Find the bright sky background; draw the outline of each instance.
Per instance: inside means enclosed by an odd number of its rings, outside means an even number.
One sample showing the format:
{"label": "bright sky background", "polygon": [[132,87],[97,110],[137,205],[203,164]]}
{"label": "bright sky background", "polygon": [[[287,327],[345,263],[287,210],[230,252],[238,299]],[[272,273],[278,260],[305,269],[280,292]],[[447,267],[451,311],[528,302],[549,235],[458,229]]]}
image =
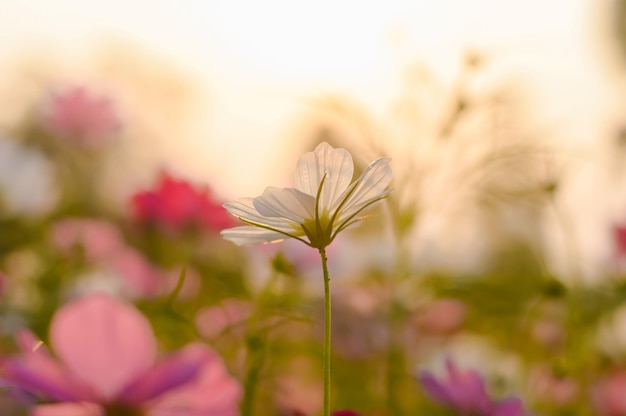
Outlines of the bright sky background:
{"label": "bright sky background", "polygon": [[175,152],[175,157],[193,165],[207,165],[207,172],[228,172],[225,185],[249,193],[255,193],[277,171],[265,168],[280,147],[286,125],[306,97],[329,91],[340,91],[360,100],[375,111],[383,109],[397,92],[402,69],[409,62],[421,59],[445,79],[457,70],[460,54],[468,47],[478,48],[494,55],[505,72],[529,80],[529,87],[538,93],[537,102],[546,118],[566,129],[573,138],[588,140],[615,102],[606,79],[608,72],[601,62],[603,58],[593,46],[599,35],[594,18],[597,13],[590,5],[602,2],[578,0],[441,0],[330,1],[298,2],[283,0],[252,1],[236,0],[211,1],[117,0],[102,1],[58,0],[51,2],[39,0],[0,0],[0,57],[13,57],[22,45],[46,45],[72,51],[89,50],[95,42],[110,37],[125,40],[172,59],[176,64],[195,74],[209,86],[212,102],[211,115],[191,152]]}

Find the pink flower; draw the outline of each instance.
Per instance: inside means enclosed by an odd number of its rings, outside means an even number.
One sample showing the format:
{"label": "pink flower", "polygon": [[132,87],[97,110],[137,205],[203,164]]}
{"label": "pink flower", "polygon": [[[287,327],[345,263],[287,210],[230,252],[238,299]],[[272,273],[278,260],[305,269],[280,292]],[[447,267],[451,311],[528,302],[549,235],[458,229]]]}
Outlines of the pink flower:
{"label": "pink flower", "polygon": [[448,298],[450,299],[439,299],[434,301],[423,310],[417,318],[417,323],[420,329],[430,333],[443,334],[449,334],[453,333],[461,328],[467,313],[467,308],[464,303],[456,299]]}
{"label": "pink flower", "polygon": [[237,416],[241,390],[239,384],[229,375],[221,360],[212,350],[201,344],[191,344],[161,360],[156,359],[156,340],[149,323],[133,306],[101,293],[84,296],[64,306],[53,317],[50,329],[50,342],[58,360],[53,359],[43,348],[32,348],[34,340],[26,334],[20,337],[23,353],[3,362],[3,376],[17,387],[28,393],[57,403],[34,406],[32,414],[38,416],[101,416],[136,411],[149,416],[187,415],[206,416]]}
{"label": "pink flower", "polygon": [[86,260],[92,262],[100,262],[108,259],[125,246],[125,244],[119,231],[114,225],[106,221],[91,219],[70,218],[59,221],[53,225],[51,235],[51,242],[56,248],[68,256],[75,248],[80,247],[83,251]]}
{"label": "pink flower", "polygon": [[437,402],[452,408],[464,414],[470,414],[478,416],[522,416],[527,415],[520,400],[516,398],[510,398],[497,402],[492,400],[486,390],[484,381],[481,375],[472,370],[459,371],[449,359],[446,363],[446,377],[442,380],[438,380],[432,373],[424,372],[419,376],[419,380],[427,395]]}
{"label": "pink flower", "polygon": [[360,416],[360,414],[350,410],[339,410],[341,411],[336,411],[332,413],[332,416]]}
{"label": "pink flower", "polygon": [[553,371],[546,366],[540,365],[534,367],[530,375],[530,382],[531,388],[537,399],[563,406],[570,404],[576,400],[580,389],[579,384],[575,379],[568,377],[562,377],[555,375]]}
{"label": "pink flower", "polygon": [[233,226],[233,219],[222,206],[220,202],[215,200],[208,187],[195,187],[188,182],[174,178],[167,173],[161,173],[160,181],[155,190],[139,192],[132,197],[132,207],[134,216],[139,222],[155,224],[173,230],[177,230],[187,227],[199,226],[205,229],[217,231]]}
{"label": "pink flower", "polygon": [[219,305],[201,309],[196,316],[196,325],[201,335],[210,339],[216,338],[226,331],[232,331],[241,335],[246,329],[246,321],[253,312],[253,308],[250,302],[244,300],[232,298],[223,300]]}
{"label": "pink flower", "polygon": [[98,145],[117,134],[120,127],[120,121],[111,100],[107,97],[97,95],[83,86],[70,86],[51,96],[43,110],[42,121],[43,126],[53,133],[81,145],[93,147]]}
{"label": "pink flower", "polygon": [[622,370],[615,370],[597,381],[592,388],[591,393],[592,403],[595,410],[599,416],[621,416],[626,414],[626,396],[624,393],[626,390],[626,371]]}
{"label": "pink flower", "polygon": [[79,247],[87,262],[101,265],[120,277],[124,288],[128,295],[133,297],[141,295],[150,297],[159,294],[161,287],[165,282],[159,270],[149,262],[141,252],[126,244],[117,228],[112,224],[103,220],[71,218],[59,221],[52,227],[51,240],[52,244],[65,255],[70,255],[75,248]]}
{"label": "pink flower", "polygon": [[622,225],[617,225],[613,227],[613,235],[614,247],[615,255],[618,259],[626,256],[626,226]]}
{"label": "pink flower", "polygon": [[1,296],[5,293],[7,284],[7,279],[6,275],[2,272],[0,272],[0,296]]}

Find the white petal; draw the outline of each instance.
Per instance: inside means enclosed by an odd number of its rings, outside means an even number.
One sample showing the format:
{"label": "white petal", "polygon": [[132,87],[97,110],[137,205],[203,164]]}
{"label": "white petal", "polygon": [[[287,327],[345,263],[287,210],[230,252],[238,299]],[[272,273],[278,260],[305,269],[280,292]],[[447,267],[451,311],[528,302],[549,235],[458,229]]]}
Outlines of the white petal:
{"label": "white petal", "polygon": [[226,239],[231,241],[238,245],[261,243],[268,243],[281,241],[289,236],[273,231],[253,226],[241,226],[223,230],[221,231],[221,235]]}
{"label": "white petal", "polygon": [[223,204],[224,208],[233,215],[245,221],[262,224],[285,231],[291,230],[295,226],[294,222],[284,218],[274,217],[267,217],[260,214],[253,205],[253,198],[241,198],[234,202]]}
{"label": "white petal", "polygon": [[340,148],[335,149],[327,143],[323,142],[318,145],[314,151],[304,154],[298,162],[295,180],[297,189],[309,195],[316,196],[322,179],[326,174],[326,177],[320,199],[320,207],[330,207],[346,189],[349,185],[352,179],[354,172],[354,166],[352,158],[350,154],[347,150]]}
{"label": "white petal", "polygon": [[296,189],[292,188],[284,188],[268,187],[262,195],[253,200],[253,204],[259,214],[265,217],[274,217],[285,218],[298,223],[303,223],[305,219],[314,218],[315,202],[315,198]]}
{"label": "white petal", "polygon": [[389,158],[381,158],[371,163],[355,183],[353,191],[347,190],[345,194],[350,193],[346,201],[342,208],[337,223],[341,223],[346,219],[350,217],[359,211],[365,206],[373,201],[383,197],[392,191],[388,187],[392,179],[392,172]]}

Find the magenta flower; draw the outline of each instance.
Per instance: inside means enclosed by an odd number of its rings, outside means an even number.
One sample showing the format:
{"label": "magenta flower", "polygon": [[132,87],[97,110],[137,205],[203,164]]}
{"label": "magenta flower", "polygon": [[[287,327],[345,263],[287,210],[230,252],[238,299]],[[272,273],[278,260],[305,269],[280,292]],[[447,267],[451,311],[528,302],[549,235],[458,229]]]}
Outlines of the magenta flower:
{"label": "magenta flower", "polygon": [[419,375],[419,380],[427,395],[435,401],[459,411],[462,415],[487,416],[523,416],[527,415],[520,400],[516,398],[511,398],[500,401],[493,401],[487,393],[483,377],[474,370],[460,370],[448,359],[446,365],[446,377],[442,380],[438,380],[432,373],[424,372]]}
{"label": "magenta flower", "polygon": [[154,224],[168,229],[177,230],[187,227],[198,226],[211,230],[218,231],[232,226],[234,222],[232,218],[222,206],[221,202],[216,200],[207,187],[195,187],[191,184],[183,180],[176,179],[167,173],[161,173],[160,180],[156,189],[137,193],[131,199],[134,217],[140,222]]}
{"label": "magenta flower", "polygon": [[148,320],[132,306],[103,293],[96,293],[85,296],[62,307],[53,318],[50,329],[50,344],[58,360],[53,359],[43,348],[36,348],[33,337],[20,336],[23,351],[20,355],[6,360],[2,366],[4,378],[22,391],[54,403],[34,406],[32,414],[38,416],[97,416],[128,414],[140,414],[148,416],[237,416],[241,390],[239,384],[229,375],[220,358],[205,345],[191,344],[161,360],[156,359],[156,341]]}
{"label": "magenta flower", "polygon": [[83,86],[72,86],[53,95],[43,110],[42,117],[42,125],[51,132],[76,143],[90,147],[98,146],[118,133],[120,126],[120,120],[111,100],[107,97],[96,95]]}
{"label": "magenta flower", "polygon": [[350,410],[339,410],[341,411],[336,411],[332,413],[332,416],[361,416],[360,414]]}

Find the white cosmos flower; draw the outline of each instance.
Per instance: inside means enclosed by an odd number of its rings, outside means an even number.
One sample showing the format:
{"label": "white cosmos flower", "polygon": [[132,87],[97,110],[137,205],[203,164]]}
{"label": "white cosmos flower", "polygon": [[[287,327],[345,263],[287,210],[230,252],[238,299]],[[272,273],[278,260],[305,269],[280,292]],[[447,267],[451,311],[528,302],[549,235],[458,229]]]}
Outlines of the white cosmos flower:
{"label": "white cosmos flower", "polygon": [[346,149],[334,148],[324,141],[312,152],[304,154],[298,162],[294,188],[267,187],[262,195],[255,198],[243,198],[223,206],[233,215],[250,225],[231,228],[221,231],[223,237],[239,245],[266,242],[274,242],[289,238],[295,238],[310,246],[320,249],[327,247],[340,231],[363,218],[361,215],[365,209],[386,197],[392,190],[388,188],[392,178],[390,159],[380,158],[370,164],[356,181],[352,182],[355,167],[350,153]]}

